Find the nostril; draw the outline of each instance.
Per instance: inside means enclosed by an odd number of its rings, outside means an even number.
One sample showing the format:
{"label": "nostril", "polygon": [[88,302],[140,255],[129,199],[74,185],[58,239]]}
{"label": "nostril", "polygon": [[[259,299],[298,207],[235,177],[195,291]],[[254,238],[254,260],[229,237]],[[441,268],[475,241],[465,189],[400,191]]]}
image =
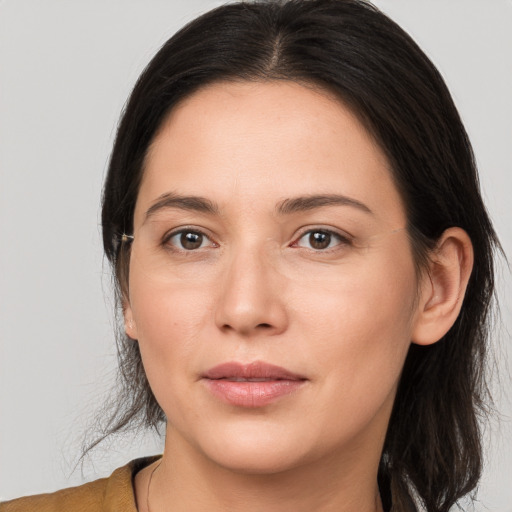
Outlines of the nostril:
{"label": "nostril", "polygon": [[[237,328],[229,324],[225,324],[220,328],[224,331],[229,331],[233,330],[236,331],[245,332],[246,330],[242,327]],[[255,329],[262,330],[270,330],[274,327],[271,324],[267,323],[260,323],[255,326]],[[248,332],[250,329],[247,330]]]}

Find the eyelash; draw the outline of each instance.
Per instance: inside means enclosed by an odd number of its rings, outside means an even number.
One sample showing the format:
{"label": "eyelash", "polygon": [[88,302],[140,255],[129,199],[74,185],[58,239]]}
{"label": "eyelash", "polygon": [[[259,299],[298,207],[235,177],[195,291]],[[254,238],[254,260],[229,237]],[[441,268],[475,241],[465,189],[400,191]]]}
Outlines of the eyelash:
{"label": "eyelash", "polygon": [[191,253],[198,249],[202,248],[204,247],[200,247],[196,249],[192,249],[180,248],[175,245],[170,243],[173,238],[180,235],[189,234],[199,235],[204,239],[209,240],[214,247],[218,247],[219,245],[212,241],[210,237],[202,231],[198,229],[194,228],[185,228],[187,227],[174,230],[165,234],[162,240],[161,245],[172,250],[182,252]]}
{"label": "eyelash", "polygon": [[[216,247],[220,246],[217,243],[213,242],[209,236],[199,229],[185,227],[166,233],[162,239],[161,245],[175,251],[190,253],[203,248],[202,245],[205,239],[210,241],[210,246]],[[329,246],[323,249],[307,248],[307,249],[317,253],[322,253],[334,251],[339,246],[343,246],[352,245],[353,242],[351,237],[326,228],[311,228],[302,232],[296,240],[289,245],[294,248],[305,247],[298,244],[302,239],[308,235],[319,234],[327,235],[332,238],[329,241]],[[204,238],[203,239],[200,246],[194,249],[188,249],[184,247],[180,248],[170,242],[173,238],[180,235],[182,236],[185,234],[193,234]],[[330,247],[333,238],[339,242],[334,247]]]}
{"label": "eyelash", "polygon": [[339,242],[333,247],[328,247],[324,249],[307,248],[311,251],[321,253],[330,252],[334,250],[340,246],[345,246],[352,245],[352,238],[347,235],[343,235],[340,233],[329,229],[323,228],[311,228],[302,232],[300,236],[290,245],[293,247],[303,247],[298,244],[304,237],[308,235],[319,234],[327,235],[332,238],[336,239]]}

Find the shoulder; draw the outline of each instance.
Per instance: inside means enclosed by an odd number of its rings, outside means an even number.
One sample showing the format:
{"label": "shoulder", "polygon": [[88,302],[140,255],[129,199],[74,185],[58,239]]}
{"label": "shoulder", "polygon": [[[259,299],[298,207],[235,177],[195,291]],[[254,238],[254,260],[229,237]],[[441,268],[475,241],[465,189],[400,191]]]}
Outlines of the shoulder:
{"label": "shoulder", "polygon": [[110,477],[104,478],[75,487],[65,489],[52,493],[25,497],[0,503],[0,512],[58,512],[62,511],[71,512],[112,512],[121,510],[125,512],[136,512],[136,506],[133,485],[133,477],[141,469],[154,461],[158,457],[146,457],[148,458],[137,459],[122,467],[115,470]]}
{"label": "shoulder", "polygon": [[92,512],[101,511],[103,499],[107,485],[107,477],[99,480],[79,486],[65,489],[52,493],[25,497],[6,502],[0,504],[0,512],[26,512],[30,511],[51,512],[65,510],[70,512],[86,510]]}

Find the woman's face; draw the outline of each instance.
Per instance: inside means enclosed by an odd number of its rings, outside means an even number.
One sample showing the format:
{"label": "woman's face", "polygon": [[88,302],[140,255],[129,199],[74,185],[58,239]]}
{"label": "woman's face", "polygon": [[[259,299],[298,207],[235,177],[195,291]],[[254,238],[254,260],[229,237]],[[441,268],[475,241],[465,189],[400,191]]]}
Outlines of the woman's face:
{"label": "woman's face", "polygon": [[127,333],[138,341],[151,389],[168,418],[167,441],[177,453],[192,453],[202,460],[235,470],[262,473],[279,471],[326,459],[353,465],[371,459],[377,465],[396,389],[415,323],[418,283],[408,235],[403,204],[392,179],[385,156],[353,114],[343,104],[323,92],[288,82],[260,83],[219,83],[200,90],[174,109],[158,133],[148,155],[136,207],[125,319]]}

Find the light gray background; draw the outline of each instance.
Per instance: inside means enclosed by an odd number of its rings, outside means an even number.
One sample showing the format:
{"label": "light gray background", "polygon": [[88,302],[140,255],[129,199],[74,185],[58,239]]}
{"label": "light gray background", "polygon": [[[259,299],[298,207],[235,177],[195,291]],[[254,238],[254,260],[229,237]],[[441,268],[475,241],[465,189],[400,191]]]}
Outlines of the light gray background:
{"label": "light gray background", "polygon": [[[0,497],[4,499],[26,494],[49,491],[108,474],[116,467],[137,456],[161,451],[160,442],[151,437],[132,439],[98,450],[84,468],[73,471],[80,449],[81,436],[113,380],[115,357],[108,272],[101,253],[99,211],[101,186],[118,117],[136,77],[160,45],[185,22],[221,2],[213,0],[80,0],[5,0],[0,3]],[[452,91],[473,142],[481,174],[483,193],[507,254],[512,255],[512,149],[512,4],[510,0],[379,0],[375,3],[408,30],[439,68]],[[512,512],[512,471],[511,384],[508,374],[512,359],[510,332],[512,328],[511,300],[512,282],[510,271],[503,266],[499,276],[503,325],[497,328],[498,353],[501,377],[497,399],[503,418],[500,426],[491,425],[487,442],[487,462],[476,511]]]}

